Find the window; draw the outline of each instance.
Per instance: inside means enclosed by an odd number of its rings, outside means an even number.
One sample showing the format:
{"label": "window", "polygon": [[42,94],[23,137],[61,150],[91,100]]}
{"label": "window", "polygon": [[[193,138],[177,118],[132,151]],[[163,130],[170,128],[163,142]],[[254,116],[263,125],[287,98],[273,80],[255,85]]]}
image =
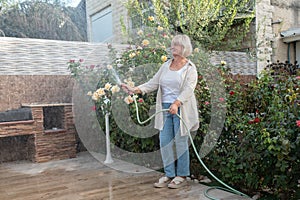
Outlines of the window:
{"label": "window", "polygon": [[96,14],[92,16],[91,17],[91,35],[92,33],[91,41],[94,42],[103,42],[107,41],[112,38],[113,34],[113,33],[112,12],[111,7],[110,5],[109,7],[105,8]]}

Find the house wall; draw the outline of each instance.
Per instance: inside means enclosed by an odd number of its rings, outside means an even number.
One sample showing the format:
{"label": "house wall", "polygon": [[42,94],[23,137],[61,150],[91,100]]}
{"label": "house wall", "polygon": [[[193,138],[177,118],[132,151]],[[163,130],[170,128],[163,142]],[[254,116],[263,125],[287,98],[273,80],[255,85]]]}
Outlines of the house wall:
{"label": "house wall", "polygon": [[[256,2],[255,12],[256,10],[256,16],[255,20],[256,28],[255,33],[256,31],[257,61],[257,72],[261,71],[268,63],[268,61],[275,62],[278,60],[285,61],[288,59],[288,44],[284,43],[280,34],[281,32],[293,27],[300,27],[300,0],[288,0],[284,1],[280,0],[260,0]],[[87,8],[88,28],[89,42],[91,36],[90,17],[104,8],[110,5],[112,6],[113,24],[115,37],[114,41],[118,42],[123,41],[121,34],[121,30],[120,17],[123,16],[127,27],[130,22],[126,21],[127,17],[126,10],[122,1],[118,0],[112,1],[114,0],[86,0]],[[296,59],[294,45],[290,45],[290,59],[292,62]]]}
{"label": "house wall", "polygon": [[[293,28],[300,27],[300,1],[298,0],[288,0],[284,1],[278,0],[272,0],[270,4],[274,7],[273,20],[273,24],[272,26],[274,34],[274,41],[272,45],[272,47],[274,50],[274,55],[272,59],[274,61],[280,60],[281,61],[286,61],[288,58],[288,44],[284,43],[283,43],[281,35],[280,37],[280,32],[288,30],[289,28]],[[296,60],[295,49],[295,47],[292,43],[290,46],[290,61],[293,62]]]}
{"label": "house wall", "polygon": [[92,41],[91,26],[91,16],[92,16],[110,5],[112,8],[113,28],[113,32],[114,36],[112,42],[114,43],[121,42],[123,41],[122,34],[121,24],[120,20],[122,16],[124,20],[124,23],[128,26],[127,12],[125,7],[124,4],[125,1],[119,0],[86,0],[86,9],[87,23],[87,27],[88,41]]}
{"label": "house wall", "polygon": [[[257,72],[261,71],[267,63],[267,61],[276,62],[278,60],[283,62],[288,60],[288,44],[283,42],[280,33],[287,30],[291,28],[300,27],[300,0],[288,0],[284,1],[280,0],[261,0],[256,2],[256,20],[257,52]],[[290,61],[294,62],[296,58],[296,53],[294,45],[290,45]]]}

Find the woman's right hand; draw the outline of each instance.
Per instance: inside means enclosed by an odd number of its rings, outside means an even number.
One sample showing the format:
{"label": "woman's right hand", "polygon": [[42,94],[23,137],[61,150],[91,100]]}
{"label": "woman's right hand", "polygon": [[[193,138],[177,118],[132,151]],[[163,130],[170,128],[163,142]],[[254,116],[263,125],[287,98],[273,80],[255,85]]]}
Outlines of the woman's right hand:
{"label": "woman's right hand", "polygon": [[131,95],[134,93],[133,88],[124,83],[121,83],[121,88],[127,93]]}
{"label": "woman's right hand", "polygon": [[122,83],[121,86],[122,89],[127,93],[131,95],[134,94],[139,94],[143,92],[137,87],[132,87],[126,84]]}

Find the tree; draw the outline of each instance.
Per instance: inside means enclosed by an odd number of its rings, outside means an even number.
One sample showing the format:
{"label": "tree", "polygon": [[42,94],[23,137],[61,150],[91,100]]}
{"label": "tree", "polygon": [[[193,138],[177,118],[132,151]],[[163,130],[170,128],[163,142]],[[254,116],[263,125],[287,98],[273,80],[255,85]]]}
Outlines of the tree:
{"label": "tree", "polygon": [[173,32],[177,32],[187,34],[195,41],[199,42],[204,47],[208,49],[229,50],[241,49],[241,43],[249,30],[250,24],[254,16],[253,10],[254,4],[253,0],[183,0],[152,0],[146,1],[132,0],[128,0],[127,7],[129,15],[133,21],[132,24],[135,24],[134,20],[138,20],[143,24],[147,25],[147,18],[150,13],[154,13],[157,21],[164,27],[168,27]]}
{"label": "tree", "polygon": [[45,39],[67,40],[70,41],[87,41],[86,31],[86,27],[85,16],[81,16],[81,13],[77,12],[76,8],[66,7],[58,1],[51,3],[47,1],[27,1],[19,3],[12,5],[5,4],[3,0],[3,3],[0,5],[7,5],[4,11],[0,13],[0,29],[3,34],[8,37],[36,38]]}

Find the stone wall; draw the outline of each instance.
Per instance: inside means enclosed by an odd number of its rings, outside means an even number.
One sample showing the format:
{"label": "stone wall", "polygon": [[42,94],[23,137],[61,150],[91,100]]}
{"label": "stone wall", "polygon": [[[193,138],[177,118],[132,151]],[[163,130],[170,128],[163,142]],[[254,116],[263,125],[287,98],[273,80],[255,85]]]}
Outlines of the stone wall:
{"label": "stone wall", "polygon": [[0,112],[8,110],[16,109],[21,107],[21,104],[28,103],[72,103],[72,95],[73,83],[72,78],[68,75],[0,75]]}
{"label": "stone wall", "polygon": [[31,160],[33,159],[34,151],[34,135],[20,135],[20,136],[0,138],[0,163],[21,160]]}
{"label": "stone wall", "polygon": [[[46,162],[52,160],[57,160],[77,157],[76,156],[76,151],[78,142],[77,139],[73,116],[72,104],[32,104],[23,106],[32,108],[31,109],[33,120],[9,122],[4,122],[0,123],[0,162],[4,162],[18,160],[30,160],[36,162]],[[48,113],[44,113],[44,107],[62,107],[62,126],[58,129],[49,129],[43,125]]]}
{"label": "stone wall", "polygon": [[271,24],[273,16],[273,8],[271,4],[270,0],[261,0],[256,2],[256,9],[255,7],[256,15],[255,19],[256,29],[256,46],[257,54],[256,52],[257,60],[257,71],[260,72],[267,64],[267,60],[271,60],[271,56],[273,52],[272,47],[272,42],[274,38],[274,36]]}
{"label": "stone wall", "polygon": [[[53,130],[43,130],[42,134],[35,134],[35,151],[34,162],[45,162],[51,160],[58,160],[63,159],[72,158],[76,157],[76,139],[75,134],[76,134],[73,116],[72,105],[64,105],[64,114],[63,112],[64,118],[64,124],[62,129]],[[43,107],[34,107],[36,114],[36,119],[42,117],[42,122],[45,117],[43,114]]]}
{"label": "stone wall", "polygon": [[[109,52],[106,44],[82,42],[75,42],[21,38],[10,38],[0,37],[0,112],[19,108],[22,103],[68,103],[72,102],[72,97],[73,81],[70,76],[70,72],[67,67],[67,62],[72,59],[76,60],[83,59],[83,65],[105,65],[110,63]],[[245,53],[241,52],[219,52],[211,56],[211,60],[213,64],[220,64],[221,59],[227,62],[227,66],[231,68],[234,74],[238,73],[245,75],[256,75],[256,62]],[[128,45],[113,44],[112,46],[121,52]]]}

